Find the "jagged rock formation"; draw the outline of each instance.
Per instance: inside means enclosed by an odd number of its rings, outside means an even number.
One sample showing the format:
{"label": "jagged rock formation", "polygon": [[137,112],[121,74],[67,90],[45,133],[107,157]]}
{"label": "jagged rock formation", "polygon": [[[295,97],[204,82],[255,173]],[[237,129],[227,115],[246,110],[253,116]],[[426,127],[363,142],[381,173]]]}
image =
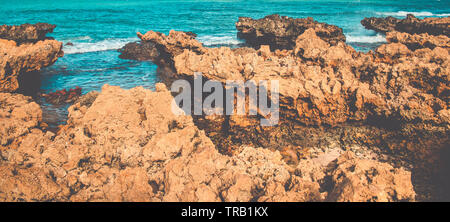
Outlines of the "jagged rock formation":
{"label": "jagged rock formation", "polygon": [[[436,36],[428,34],[387,33],[388,43],[368,53],[357,52],[342,41],[333,45],[322,39],[312,27],[296,37],[292,50],[271,50],[268,45],[258,46],[256,50],[248,48],[231,49],[226,47],[216,48],[206,48],[193,37],[182,32],[171,31],[168,35],[151,31],[143,35],[139,34],[140,38],[153,43],[161,55],[156,61],[161,72],[161,78],[169,85],[173,79],[185,79],[193,82],[195,72],[202,72],[205,79],[218,81],[223,83],[227,80],[278,80],[280,84],[280,123],[278,127],[259,127],[259,117],[233,115],[225,118],[220,116],[195,116],[194,120],[199,128],[207,130],[207,134],[222,152],[232,154],[243,144],[280,151],[284,159],[296,163],[310,147],[326,147],[336,142],[341,149],[358,144],[378,150],[378,154],[382,153],[397,157],[406,162],[413,162],[415,170],[425,182],[417,187],[431,187],[431,178],[425,179],[426,175],[435,175],[440,169],[438,162],[440,151],[448,148],[449,112],[448,108],[449,96],[449,39],[445,36]],[[319,130],[314,126],[326,126],[326,130]],[[333,139],[336,132],[339,138]]]}
{"label": "jagged rock formation", "polygon": [[33,102],[31,98],[18,94],[0,93],[0,145],[3,146],[10,144],[13,140],[22,136],[30,132],[31,129],[39,127],[39,125],[42,120],[42,111],[37,103]]}
{"label": "jagged rock formation", "polygon": [[151,61],[158,57],[159,56],[158,52],[154,46],[151,42],[147,42],[144,41],[140,42],[134,42],[126,44],[125,46],[118,50],[121,54],[118,56],[123,59],[128,59],[142,61],[150,60]]}
{"label": "jagged rock formation", "polygon": [[302,19],[296,19],[275,14],[256,20],[248,17],[240,17],[238,22],[235,24],[238,31],[238,37],[246,40],[249,45],[255,48],[258,48],[262,45],[269,45],[272,50],[279,49],[292,49],[295,45],[295,41],[299,35],[308,29],[312,28],[321,39],[332,45],[336,45],[340,42],[345,42],[346,39],[341,28],[336,26],[318,22],[310,17]]}
{"label": "jagged rock formation", "polygon": [[388,42],[395,43],[400,43],[407,46],[411,50],[415,51],[416,49],[427,48],[432,50],[438,47],[445,49],[450,48],[450,42],[449,37],[443,35],[437,36],[431,36],[427,33],[417,34],[410,34],[402,32],[397,32],[393,31],[395,32],[390,32],[386,33],[386,38]]}
{"label": "jagged rock formation", "polygon": [[2,25],[0,27],[0,39],[3,39],[15,41],[18,44],[20,44],[28,42],[35,43],[35,42],[48,39],[45,34],[53,32],[56,25],[45,23],[37,23],[35,24],[24,24],[16,26]]}
{"label": "jagged rock formation", "polygon": [[[13,141],[0,147],[1,154],[0,199],[4,201],[315,201],[332,200],[329,192],[345,201],[380,201],[414,200],[415,193],[412,187],[410,173],[402,169],[394,169],[389,165],[370,160],[364,160],[349,153],[341,156],[336,162],[332,162],[336,157],[322,159],[322,154],[317,156],[323,160],[312,162],[322,164],[310,169],[308,164],[301,164],[295,169],[285,164],[279,152],[260,148],[242,147],[236,155],[231,157],[220,154],[204,132],[197,129],[190,116],[174,115],[171,110],[172,97],[163,84],[157,84],[155,93],[139,87],[129,90],[105,85],[101,93],[89,102],[78,102],[69,108],[69,122],[56,134],[41,131],[34,122],[28,126],[27,132],[13,136]],[[23,106],[32,106],[39,109],[25,97],[15,96],[22,106],[17,108],[2,106],[2,113],[19,112]],[[322,188],[325,176],[337,175],[337,173],[347,175],[327,189]],[[13,122],[24,117],[16,115],[1,115],[1,122]],[[11,94],[2,94],[0,98],[3,104],[11,98]],[[34,112],[33,118],[39,123],[39,112]],[[351,168],[355,169],[357,176],[347,170]],[[358,174],[367,175],[360,178]]]}
{"label": "jagged rock formation", "polygon": [[[319,125],[323,124],[334,125],[352,120],[364,120],[372,116],[381,116],[387,119],[398,118],[405,122],[419,120],[447,124],[447,91],[449,67],[448,58],[448,49],[436,47],[432,50],[428,48],[421,50],[412,51],[402,44],[398,43],[385,44],[377,49],[375,53],[359,53],[349,46],[342,43],[335,46],[330,45],[317,36],[310,28],[297,38],[294,50],[272,52],[263,47],[257,51],[239,52],[226,47],[216,48],[205,48],[197,41],[182,32],[173,31],[167,36],[150,31],[142,37],[155,43],[161,54],[170,55],[164,58],[170,60],[169,65],[173,65],[174,73],[180,78],[193,77],[195,72],[202,72],[205,78],[223,82],[227,80],[261,80],[266,79],[279,80],[281,108],[285,117],[310,125]],[[417,106],[412,104],[422,104]]]}
{"label": "jagged rock formation", "polygon": [[[296,22],[313,26],[289,37],[289,49],[277,49],[286,47],[286,35],[280,39],[274,38],[265,45],[254,45],[259,49],[245,48],[205,48],[192,33],[171,31],[168,35],[151,31],[138,36],[143,43],[154,46],[158,54],[134,56],[140,58],[147,56],[156,63],[166,84],[175,79],[193,80],[195,72],[202,72],[205,79],[223,82],[227,80],[278,80],[280,84],[280,124],[275,127],[261,127],[258,116],[194,116],[174,115],[182,111],[177,107],[172,107],[173,96],[163,84],[157,84],[155,93],[140,87],[129,90],[105,85],[100,93],[93,92],[83,96],[69,108],[68,122],[55,133],[44,130],[40,108],[27,97],[8,93],[0,94],[0,124],[4,130],[0,131],[0,200],[13,201],[401,201],[430,200],[441,194],[448,195],[448,190],[434,187],[436,171],[449,164],[438,155],[448,155],[449,133],[448,89],[449,59],[448,39],[442,37],[387,33],[389,43],[381,46],[374,52],[360,53],[344,43],[335,29],[307,19]],[[17,46],[9,41],[3,41],[9,47],[20,47],[28,44]],[[267,19],[267,24],[273,24],[273,19]],[[38,41],[36,45],[50,40]]]}
{"label": "jagged rock formation", "polygon": [[62,47],[62,43],[55,40],[45,39],[45,33],[53,31],[54,25],[39,23],[35,25],[31,25],[27,24],[19,26],[1,26],[0,31],[0,91],[7,92],[13,92],[19,89],[21,80],[26,81],[27,75],[36,74],[30,72],[38,71],[42,68],[53,64],[59,57],[63,56]]}
{"label": "jagged rock formation", "polygon": [[409,13],[405,19],[399,19],[392,17],[380,18],[372,17],[368,18],[364,18],[361,23],[365,28],[379,32],[384,33],[394,31],[403,32],[411,34],[418,34],[427,33],[431,35],[444,35],[450,38],[450,17],[436,18],[429,18],[419,19]]}
{"label": "jagged rock formation", "polygon": [[[140,38],[140,42],[131,42],[126,45],[117,51],[121,53],[118,58],[135,60],[142,61],[152,61],[156,63],[164,62],[160,61],[163,57],[168,55],[160,55],[158,49],[157,51],[156,45],[151,41],[147,41],[147,37],[143,37],[141,33],[136,34]],[[193,38],[197,37],[196,33],[188,32],[182,32],[185,34]]]}
{"label": "jagged rock formation", "polygon": [[345,202],[349,201],[368,202],[383,201],[381,202],[392,201],[404,201],[411,200],[411,186],[409,180],[411,176],[410,173],[400,169],[395,169],[387,163],[381,163],[369,160],[356,160],[354,154],[350,152],[348,152],[341,155],[335,162],[335,169],[329,174],[331,178],[331,183],[335,185],[327,198],[328,201],[334,201]]}

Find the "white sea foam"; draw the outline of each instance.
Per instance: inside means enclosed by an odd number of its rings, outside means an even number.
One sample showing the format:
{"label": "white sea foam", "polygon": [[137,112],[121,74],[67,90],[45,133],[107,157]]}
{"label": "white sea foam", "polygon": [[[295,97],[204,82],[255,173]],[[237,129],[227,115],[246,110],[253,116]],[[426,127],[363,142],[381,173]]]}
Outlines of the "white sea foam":
{"label": "white sea foam", "polygon": [[198,40],[204,44],[206,46],[210,46],[225,45],[229,46],[230,45],[236,45],[243,44],[244,42],[232,36],[218,36],[210,35],[207,35],[203,36],[198,36],[197,39]]}
{"label": "white sea foam", "polygon": [[120,38],[118,39],[107,39],[96,42],[73,42],[72,41],[73,45],[65,45],[63,49],[64,53],[67,54],[72,54],[83,53],[92,52],[103,51],[120,49],[121,48],[126,44],[133,41],[137,41],[139,39],[135,38]]}
{"label": "white sea foam", "polygon": [[377,15],[389,16],[406,17],[408,13],[409,14],[413,14],[415,16],[424,17],[428,16],[432,16],[443,17],[450,16],[450,13],[445,13],[435,14],[431,12],[424,11],[420,12],[411,12],[403,11],[400,11],[396,12],[376,12]]}
{"label": "white sea foam", "polygon": [[374,36],[357,36],[347,35],[346,37],[346,41],[352,43],[381,43],[386,42],[386,40],[385,36],[381,34],[378,34]]}
{"label": "white sea foam", "polygon": [[61,39],[61,40],[69,42],[74,41],[82,41],[91,40],[93,39],[89,36],[78,36],[74,37],[70,37]]}

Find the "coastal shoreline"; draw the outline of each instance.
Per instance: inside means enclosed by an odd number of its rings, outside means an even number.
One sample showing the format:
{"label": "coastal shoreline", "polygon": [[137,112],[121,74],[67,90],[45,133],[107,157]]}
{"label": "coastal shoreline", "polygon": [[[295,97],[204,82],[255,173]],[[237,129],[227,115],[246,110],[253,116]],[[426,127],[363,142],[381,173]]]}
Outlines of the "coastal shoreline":
{"label": "coastal shoreline", "polygon": [[[172,31],[167,35],[152,31],[137,35],[141,42],[128,44],[121,51],[123,59],[150,60],[158,65],[158,73],[163,83],[156,84],[154,92],[139,87],[127,90],[105,85],[100,92],[92,92],[73,100],[61,99],[55,100],[74,102],[69,108],[68,122],[51,133],[42,120],[42,109],[28,97],[12,92],[19,89],[19,85],[7,78],[0,94],[2,133],[1,150],[3,174],[0,184],[0,199],[10,201],[98,201],[102,200],[117,201],[414,201],[445,200],[449,197],[448,182],[445,178],[449,171],[448,161],[449,127],[449,45],[448,26],[450,18],[422,20],[407,15],[408,27],[418,27],[421,31],[407,33],[389,23],[385,29],[378,26],[377,31],[385,30],[387,43],[370,52],[358,52],[345,43],[345,37],[339,27],[316,22],[312,18],[296,19],[272,15],[261,19],[241,18],[236,24],[239,34],[251,47],[204,47],[191,32]],[[168,90],[174,80],[183,79],[192,83],[194,72],[202,72],[208,80],[223,81],[233,79],[276,79],[280,81],[280,124],[275,127],[260,127],[253,116],[175,116],[169,109],[174,94]],[[45,39],[45,33],[36,39],[9,37],[0,43],[8,56],[3,64],[18,64],[18,70],[12,72],[4,67],[3,72],[16,78],[50,65],[62,56],[61,43],[54,40]],[[23,55],[16,55],[17,47],[24,47],[34,60],[22,62]],[[41,58],[40,44],[55,45]],[[372,27],[377,22],[386,25],[384,20],[371,19]],[[284,30],[277,27],[295,27]]]}

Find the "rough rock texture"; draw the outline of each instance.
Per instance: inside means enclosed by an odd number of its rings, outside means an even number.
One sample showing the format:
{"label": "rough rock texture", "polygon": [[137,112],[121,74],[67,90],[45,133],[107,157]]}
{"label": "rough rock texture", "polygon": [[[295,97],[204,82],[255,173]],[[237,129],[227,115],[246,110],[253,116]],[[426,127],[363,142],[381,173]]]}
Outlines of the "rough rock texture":
{"label": "rough rock texture", "polygon": [[433,50],[434,48],[439,47],[445,49],[450,49],[450,41],[449,37],[443,35],[435,36],[429,35],[428,33],[416,34],[410,34],[402,32],[397,32],[393,31],[395,32],[390,32],[386,33],[386,38],[388,42],[399,43],[407,46],[410,50],[414,50],[422,48],[428,48]]}
{"label": "rough rock texture", "polygon": [[45,34],[53,29],[55,26],[46,24],[40,24],[36,25],[8,26],[1,26],[0,31],[0,91],[7,92],[13,92],[20,88],[21,81],[27,82],[28,76],[37,74],[30,72],[38,71],[42,68],[53,64],[57,59],[59,57],[63,56],[62,47],[62,43],[55,40],[51,40],[45,39]]}
{"label": "rough rock texture", "polygon": [[448,56],[448,49],[437,47],[433,49],[426,48],[414,51],[409,50],[405,45],[398,43],[383,44],[375,53],[359,53],[342,42],[333,47],[319,38],[311,28],[297,38],[294,50],[272,52],[263,47],[255,52],[239,53],[229,48],[203,48],[200,43],[184,34],[173,31],[167,36],[150,32],[146,34],[161,50],[161,54],[170,54],[165,58],[173,60],[169,63],[173,65],[175,75],[179,78],[193,77],[195,72],[202,72],[204,78],[224,82],[228,80],[278,80],[280,84],[280,104],[283,116],[306,124],[319,125],[323,124],[334,125],[352,120],[364,120],[372,116],[381,116],[387,119],[399,118],[404,122],[419,120],[433,122],[437,124],[448,124],[446,117],[448,110],[446,102],[448,98],[447,91],[450,70]]}
{"label": "rough rock texture", "polygon": [[[395,156],[393,162],[411,163],[415,175],[415,188],[421,191],[421,199],[430,199],[429,192],[436,183],[434,177],[443,168],[437,164],[441,150],[448,149],[449,139],[449,72],[450,74],[448,39],[445,35],[435,36],[427,33],[415,34],[392,32],[387,34],[388,44],[383,44],[375,50],[367,53],[357,52],[350,46],[341,41],[334,45],[322,39],[312,27],[297,37],[291,50],[271,50],[269,44],[260,46],[257,50],[246,48],[231,49],[226,47],[214,48],[205,48],[194,38],[182,32],[172,31],[167,35],[151,31],[142,36],[146,41],[153,42],[160,53],[159,68],[161,77],[169,85],[173,79],[185,79],[192,82],[195,72],[203,72],[203,79],[219,81],[223,83],[227,80],[278,80],[280,85],[280,124],[276,127],[260,127],[260,117],[248,116],[195,116],[194,120],[199,129],[204,129],[222,153],[234,154],[243,145],[279,150],[285,160],[292,163],[297,163],[308,149],[327,148],[326,144],[335,143],[342,149],[356,145],[363,147],[363,153],[370,149],[376,150],[377,154]],[[432,194],[439,198],[440,194]]]}
{"label": "rough rock texture", "polygon": [[335,162],[335,168],[329,174],[332,183],[334,187],[328,196],[326,201],[334,201],[345,202],[349,201],[366,202],[371,202],[380,201],[384,202],[391,201],[409,201],[414,200],[414,193],[410,192],[414,189],[410,181],[411,173],[402,169],[395,169],[388,164],[378,162],[371,160],[357,160],[352,152],[348,152],[341,155]]}
{"label": "rough rock texture", "polygon": [[195,39],[196,35],[188,32],[184,32],[171,30],[169,34],[169,37],[162,33],[150,31],[144,34],[138,32],[137,35],[141,40],[142,42],[146,42],[154,45],[157,50],[159,55],[152,60],[157,64],[160,65],[170,66],[175,56],[182,53],[186,49],[191,50],[196,53],[201,53],[204,49],[203,45]]}
{"label": "rough rock texture", "polygon": [[436,18],[429,18],[419,19],[409,13],[405,19],[399,19],[392,17],[380,18],[372,17],[368,18],[364,18],[361,23],[365,28],[379,32],[383,32],[384,33],[388,32],[395,31],[403,32],[411,34],[416,34],[427,33],[431,35],[445,35],[450,38],[450,17]]}
{"label": "rough rock texture", "polygon": [[[275,127],[261,127],[258,116],[193,116],[175,115],[172,108],[172,95],[163,84],[157,84],[155,93],[140,87],[128,90],[105,85],[100,93],[92,93],[82,97],[69,109],[69,121],[55,134],[41,129],[39,109],[24,97],[5,93],[0,106],[2,115],[0,123],[17,123],[12,128],[20,126],[20,131],[6,130],[1,132],[7,140],[0,145],[0,199],[14,201],[312,201],[402,201],[427,200],[450,194],[447,187],[436,188],[436,170],[443,179],[448,171],[439,170],[449,165],[440,155],[448,155],[449,134],[448,87],[449,76],[448,40],[440,36],[428,36],[428,41],[424,41],[425,35],[388,34],[390,42],[369,53],[357,52],[342,41],[334,41],[319,35],[315,25],[297,34],[289,50],[269,49],[281,42],[276,38],[256,49],[205,48],[191,33],[171,31],[168,35],[151,31],[139,36],[142,42],[153,44],[159,55],[153,59],[158,65],[163,79],[185,79],[192,82],[195,72],[202,72],[204,78],[221,82],[228,80],[278,80],[280,84],[280,124]],[[36,110],[30,114],[23,111]]]}
{"label": "rough rock texture", "polygon": [[30,132],[31,129],[38,127],[40,122],[42,119],[42,111],[37,103],[33,102],[31,98],[18,94],[0,93],[0,145],[2,146],[10,144],[13,140],[17,138]]}
{"label": "rough rock texture", "polygon": [[[117,51],[121,53],[118,58],[135,60],[142,61],[152,61],[156,63],[161,63],[164,56],[168,55],[160,55],[159,51],[157,50],[156,45],[152,41],[148,41],[150,34],[144,35],[138,32],[137,35],[141,40],[138,42],[131,42],[126,45]],[[184,34],[192,38],[196,38],[198,36],[194,33],[190,32],[178,32]]]}
{"label": "rough rock texture", "polygon": [[134,42],[126,44],[125,46],[118,50],[121,54],[120,53],[119,58],[126,59],[136,60],[140,61],[153,60],[159,56],[158,52],[154,46],[155,45],[150,42],[146,42],[142,41],[143,42]]}
{"label": "rough rock texture", "polygon": [[46,34],[52,32],[56,26],[51,24],[45,23],[38,23],[34,24],[27,24],[8,26],[10,25],[0,25],[0,39],[3,39],[15,41],[18,45],[26,42],[31,42],[33,43],[38,41],[47,39]]}
{"label": "rough rock texture", "polygon": [[44,98],[45,98],[46,102],[57,105],[60,104],[68,103],[72,103],[78,100],[80,97],[82,93],[82,88],[81,88],[77,86],[75,88],[67,90],[66,89],[60,90],[46,94],[41,94],[40,96]]}
{"label": "rough rock texture", "polygon": [[340,42],[345,42],[346,39],[341,28],[336,26],[318,22],[311,17],[299,19],[290,18],[286,16],[282,16],[275,14],[256,20],[248,17],[240,17],[236,25],[238,32],[238,37],[246,40],[247,43],[253,47],[258,48],[262,45],[269,45],[272,50],[279,49],[292,49],[298,36],[302,34],[306,30],[311,28],[314,29],[318,36],[331,45],[336,45]]}
{"label": "rough rock texture", "polygon": [[[172,97],[163,84],[158,84],[156,93],[142,88],[127,90],[105,85],[100,93],[92,103],[77,103],[69,108],[69,122],[56,135],[50,132],[44,132],[32,125],[28,129],[28,133],[14,136],[14,141],[9,145],[1,144],[0,199],[4,201],[321,201],[326,199],[328,192],[321,189],[324,174],[327,174],[326,165],[338,156],[326,158],[316,171],[323,171],[317,176],[310,176],[308,169],[303,169],[304,176],[295,173],[295,169],[285,164],[279,152],[260,148],[242,147],[236,155],[231,157],[220,154],[205,133],[197,129],[190,116],[174,115],[171,110]],[[379,187],[378,181],[386,181],[386,193],[370,196],[371,200],[414,200],[414,193],[407,171],[396,169],[376,176],[372,185]],[[358,173],[367,174],[370,180],[371,165],[382,172],[377,165],[348,154],[341,162],[355,165]],[[349,201],[361,200],[360,196],[368,197],[370,187],[354,187],[355,192],[344,198]],[[0,120],[11,122],[24,117],[15,115],[2,115]],[[353,183],[345,186],[360,185],[359,179],[352,178]],[[393,184],[398,177],[403,179],[402,184]],[[32,106],[26,99],[19,96],[23,103]],[[10,93],[1,96],[19,97]],[[390,169],[387,165],[380,166]],[[11,109],[8,105],[5,110]]]}

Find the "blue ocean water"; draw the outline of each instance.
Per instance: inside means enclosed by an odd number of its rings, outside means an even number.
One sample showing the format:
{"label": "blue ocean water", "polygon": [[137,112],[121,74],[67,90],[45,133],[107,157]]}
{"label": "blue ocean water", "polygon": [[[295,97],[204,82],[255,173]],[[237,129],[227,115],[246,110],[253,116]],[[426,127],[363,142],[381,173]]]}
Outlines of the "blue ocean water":
{"label": "blue ocean water", "polygon": [[[235,24],[239,16],[258,18],[274,13],[299,18],[311,16],[318,21],[336,25],[344,29],[348,43],[358,50],[367,51],[384,42],[384,36],[364,29],[360,23],[364,17],[377,16],[392,16],[401,18],[410,12],[421,18],[432,16],[450,16],[450,0],[359,0],[355,1],[325,0],[310,1],[306,0],[238,1],[233,0],[223,1],[197,1],[129,0],[0,0],[0,24],[15,24],[44,22],[58,25],[55,31],[49,35],[65,43],[70,42],[75,45],[64,47],[65,56],[57,61],[54,65],[43,70],[40,89],[43,93],[66,88],[83,87],[83,94],[93,90],[99,90],[106,83],[127,88],[138,86],[153,88],[158,79],[155,65],[149,62],[140,62],[119,59],[117,50],[128,42],[138,40],[135,33],[153,30],[167,33],[172,29],[198,33],[198,39],[208,46],[218,46],[222,45],[237,46],[242,43],[236,36]],[[66,106],[52,106],[43,102],[44,116],[49,122],[64,120]]]}

